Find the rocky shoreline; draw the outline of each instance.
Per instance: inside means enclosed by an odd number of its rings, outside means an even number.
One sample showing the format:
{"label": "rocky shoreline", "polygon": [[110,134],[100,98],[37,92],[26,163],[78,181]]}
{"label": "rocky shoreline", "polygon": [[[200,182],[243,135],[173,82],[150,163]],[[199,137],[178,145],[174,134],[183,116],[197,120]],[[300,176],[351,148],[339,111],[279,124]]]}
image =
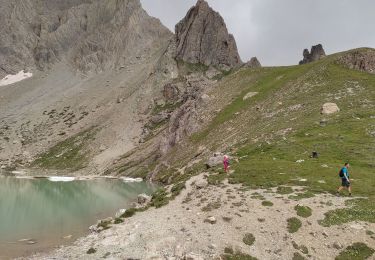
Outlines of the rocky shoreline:
{"label": "rocky shoreline", "polygon": [[[99,232],[95,231],[89,235],[78,240],[73,245],[61,247],[49,253],[42,253],[26,259],[101,259],[105,258],[112,259],[230,259],[225,256],[242,254],[260,259],[291,259],[296,255],[307,256],[311,259],[333,259],[344,248],[359,240],[371,246],[375,246],[375,240],[365,234],[366,230],[375,228],[375,223],[358,222],[345,224],[341,226],[324,227],[318,224],[319,220],[324,219],[324,213],[333,209],[344,207],[346,198],[323,194],[297,201],[289,196],[301,191],[304,187],[293,187],[293,193],[288,195],[277,193],[276,189],[268,190],[252,190],[239,185],[230,184],[226,182],[217,186],[208,184],[206,180],[207,172],[191,178],[186,184],[186,189],[167,205],[160,208],[150,208],[145,211],[139,211],[126,218],[122,218],[122,222],[115,224],[115,219],[110,219],[108,227]],[[302,204],[311,209],[311,216],[297,217],[301,223],[300,232],[291,231],[288,223],[296,213],[295,208]]]}

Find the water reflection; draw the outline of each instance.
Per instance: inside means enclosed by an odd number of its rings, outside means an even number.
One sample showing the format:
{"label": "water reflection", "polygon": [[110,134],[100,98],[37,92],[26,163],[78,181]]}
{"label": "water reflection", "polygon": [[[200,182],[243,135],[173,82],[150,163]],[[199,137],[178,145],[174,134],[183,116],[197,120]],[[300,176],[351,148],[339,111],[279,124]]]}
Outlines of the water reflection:
{"label": "water reflection", "polygon": [[127,208],[139,193],[152,193],[152,187],[145,183],[126,183],[116,180],[97,180],[65,182],[52,182],[45,179],[30,180],[7,177],[5,178],[0,178],[0,252],[1,250],[1,245],[27,238],[37,239],[38,243],[44,243],[42,241],[86,231],[89,225],[95,223],[98,218],[109,216],[115,212],[118,208]]}

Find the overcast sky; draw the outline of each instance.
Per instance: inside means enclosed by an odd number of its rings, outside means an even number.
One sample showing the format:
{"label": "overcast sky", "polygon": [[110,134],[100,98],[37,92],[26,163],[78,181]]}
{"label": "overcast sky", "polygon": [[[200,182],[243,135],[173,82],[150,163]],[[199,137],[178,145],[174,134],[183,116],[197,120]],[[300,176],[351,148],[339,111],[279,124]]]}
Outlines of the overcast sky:
{"label": "overcast sky", "polygon": [[[263,65],[283,65],[296,64],[302,57],[303,49],[319,43],[323,44],[327,54],[359,47],[375,47],[375,0],[208,0],[209,4],[224,17],[230,33],[235,36],[241,57],[245,61],[256,55]],[[143,6],[150,15],[159,18],[163,24],[173,31],[176,23],[184,17],[189,8],[195,4],[197,0],[141,0]]]}

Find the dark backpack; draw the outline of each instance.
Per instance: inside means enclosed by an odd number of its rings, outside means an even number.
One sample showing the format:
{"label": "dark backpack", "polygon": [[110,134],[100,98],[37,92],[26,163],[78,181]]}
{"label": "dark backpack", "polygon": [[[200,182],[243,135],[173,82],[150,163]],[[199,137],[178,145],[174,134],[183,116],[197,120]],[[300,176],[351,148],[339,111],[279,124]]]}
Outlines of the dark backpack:
{"label": "dark backpack", "polygon": [[343,168],[341,168],[339,173],[339,177],[341,178],[345,177],[344,176]]}

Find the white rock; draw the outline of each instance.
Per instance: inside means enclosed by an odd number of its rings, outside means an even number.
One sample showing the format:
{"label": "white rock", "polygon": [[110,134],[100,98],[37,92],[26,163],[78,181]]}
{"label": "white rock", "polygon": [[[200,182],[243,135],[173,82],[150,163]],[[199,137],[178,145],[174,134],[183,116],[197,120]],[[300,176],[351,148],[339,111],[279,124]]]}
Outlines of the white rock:
{"label": "white rock", "polygon": [[298,160],[297,159],[296,163],[301,163],[305,161],[302,159]]}
{"label": "white rock", "polygon": [[117,213],[116,211],[115,217],[118,218],[122,216],[126,211],[126,209],[120,209]]}
{"label": "white rock", "polygon": [[197,254],[191,253],[187,254],[186,254],[184,259],[187,260],[203,260],[205,259],[201,256]]}
{"label": "white rock", "polygon": [[243,98],[244,101],[258,94],[258,92],[250,92],[246,94]]}
{"label": "white rock", "polygon": [[149,196],[146,194],[139,194],[137,198],[138,203],[144,205],[142,204],[147,204],[152,201],[150,200],[152,199],[151,196]]}
{"label": "white rock", "polygon": [[214,156],[209,158],[206,164],[208,168],[210,168],[214,167],[223,163],[224,155],[220,153],[215,153]]}
{"label": "white rock", "polygon": [[203,179],[196,181],[195,184],[196,188],[201,189],[205,188],[208,184],[207,180]]}
{"label": "white rock", "polygon": [[99,149],[100,151],[101,152],[102,152],[108,149],[107,148],[105,145],[101,145]]}
{"label": "white rock", "polygon": [[211,216],[209,217],[204,221],[211,224],[215,224],[217,221],[215,217]]}
{"label": "white rock", "polygon": [[207,94],[203,94],[201,97],[202,100],[205,101],[209,100],[210,98]]}
{"label": "white rock", "polygon": [[334,103],[326,103],[322,106],[321,110],[321,114],[331,114],[336,113],[340,111],[339,107]]}

